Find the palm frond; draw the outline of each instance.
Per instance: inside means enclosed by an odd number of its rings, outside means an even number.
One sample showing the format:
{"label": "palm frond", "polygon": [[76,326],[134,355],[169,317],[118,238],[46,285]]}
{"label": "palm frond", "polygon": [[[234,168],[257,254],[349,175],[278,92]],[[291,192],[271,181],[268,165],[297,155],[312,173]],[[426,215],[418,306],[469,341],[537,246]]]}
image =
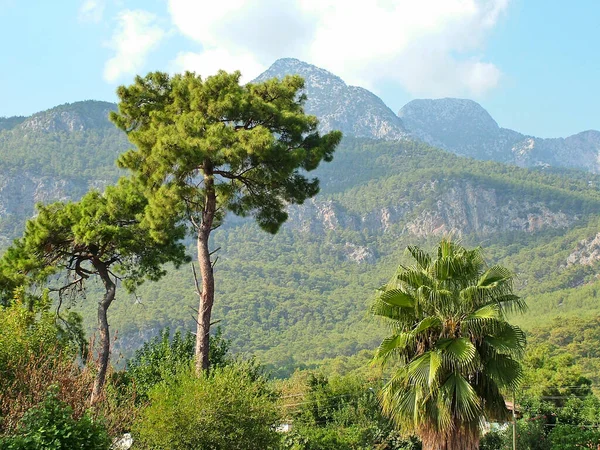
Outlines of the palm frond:
{"label": "palm frond", "polygon": [[440,350],[443,356],[445,364],[453,370],[472,367],[476,362],[477,349],[469,339],[464,337],[458,338],[447,338],[439,339],[436,344],[435,347]]}
{"label": "palm frond", "polygon": [[454,413],[456,417],[465,422],[470,422],[478,418],[481,412],[481,401],[473,387],[470,384],[460,373],[453,372],[441,387],[441,391],[447,398],[452,399],[454,407]]}
{"label": "palm frond", "polygon": [[420,268],[424,270],[427,270],[431,262],[431,258],[430,255],[423,251],[420,247],[416,246],[407,246],[406,251],[412,255],[412,256],[417,262]]}
{"label": "palm frond", "polygon": [[500,306],[494,303],[492,303],[481,307],[466,316],[464,320],[468,321],[491,320],[489,319],[496,320],[502,319],[502,315]]}
{"label": "palm frond", "polygon": [[428,316],[423,319],[415,325],[411,331],[411,335],[416,336],[426,331],[433,329],[439,329],[442,324],[441,320],[435,316]]}
{"label": "palm frond", "polygon": [[483,274],[482,274],[477,283],[477,286],[482,287],[494,286],[500,283],[504,283],[512,281],[514,276],[512,272],[508,269],[500,265],[496,265],[491,267]]}
{"label": "palm frond", "polygon": [[431,356],[433,352],[428,351],[414,359],[407,365],[407,374],[412,385],[422,388],[429,385],[428,381],[430,377],[431,363]]}
{"label": "palm frond", "polygon": [[441,371],[443,363],[443,359],[441,355],[438,351],[430,351],[429,371],[428,384],[429,390],[437,386]]}
{"label": "palm frond", "polygon": [[501,389],[516,389],[522,378],[522,370],[518,361],[523,355],[526,341],[523,330],[506,322],[507,313],[525,311],[525,302],[513,293],[514,273],[500,265],[486,267],[481,247],[469,250],[445,237],[431,256],[416,246],[407,247],[407,251],[417,263],[412,266],[400,266],[395,278],[378,293],[372,309],[375,314],[385,317],[394,324],[393,335],[383,340],[374,357],[384,362],[394,355],[403,363],[382,391],[381,397],[385,412],[398,424],[420,435],[424,442],[434,443],[442,442],[455,432],[465,442],[475,442],[478,438],[478,427],[485,417],[501,418],[506,412]]}
{"label": "palm frond", "polygon": [[499,305],[504,313],[517,313],[521,314],[526,312],[528,308],[526,302],[520,297],[513,294],[507,294],[500,296],[495,300]]}
{"label": "palm frond", "polygon": [[522,357],[525,349],[526,341],[526,337],[524,332],[519,327],[513,326],[505,322],[504,322],[499,330],[492,335],[488,335],[484,337],[483,341],[487,344],[494,348],[495,351],[518,357]]}
{"label": "palm frond", "polygon": [[516,389],[519,385],[523,376],[523,372],[520,364],[510,356],[503,354],[496,353],[496,354],[487,358],[484,364],[484,372],[486,377],[494,381],[494,382],[498,387],[503,388]]}
{"label": "palm frond", "polygon": [[400,333],[400,334],[386,338],[382,342],[376,351],[374,358],[375,360],[385,362],[390,356],[406,351],[407,347],[413,343],[414,343],[414,336],[410,333]]}
{"label": "palm frond", "polygon": [[392,289],[384,292],[379,296],[379,300],[391,306],[402,308],[413,308],[415,303],[414,298],[409,294],[398,289]]}
{"label": "palm frond", "polygon": [[426,273],[421,271],[411,270],[407,270],[397,274],[397,280],[405,284],[414,289],[417,289],[421,286],[434,286],[434,280]]}

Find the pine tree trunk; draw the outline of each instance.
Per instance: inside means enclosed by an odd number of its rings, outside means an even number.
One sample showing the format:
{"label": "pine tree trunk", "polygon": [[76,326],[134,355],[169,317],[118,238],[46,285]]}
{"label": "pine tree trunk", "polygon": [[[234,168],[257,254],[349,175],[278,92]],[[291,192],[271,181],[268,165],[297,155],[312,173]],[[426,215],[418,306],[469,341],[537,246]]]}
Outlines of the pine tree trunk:
{"label": "pine tree trunk", "polygon": [[109,362],[110,352],[110,338],[109,325],[107,315],[107,311],[115,297],[116,291],[116,285],[112,280],[105,264],[99,260],[91,261],[99,274],[105,287],[105,293],[102,301],[98,303],[98,320],[100,339],[100,346],[97,364],[98,364],[96,377],[94,382],[91,399],[91,404],[93,404],[100,398],[105,382]]}
{"label": "pine tree trunk", "polygon": [[197,242],[198,260],[201,274],[202,290],[200,297],[197,320],[197,327],[195,353],[196,357],[196,372],[198,376],[204,371],[209,370],[209,341],[211,316],[215,293],[213,267],[210,259],[209,240],[216,211],[216,196],[214,188],[214,181],[211,168],[205,165],[204,169],[205,203],[202,215],[202,222],[198,230]]}

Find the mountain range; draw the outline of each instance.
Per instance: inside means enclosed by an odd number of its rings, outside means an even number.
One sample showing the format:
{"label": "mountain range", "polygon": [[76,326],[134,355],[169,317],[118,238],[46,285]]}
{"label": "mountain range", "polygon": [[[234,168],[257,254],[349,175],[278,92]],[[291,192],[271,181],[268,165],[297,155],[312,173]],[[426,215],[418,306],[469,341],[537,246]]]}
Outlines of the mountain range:
{"label": "mountain range", "polygon": [[277,61],[255,80],[259,81],[297,73],[305,78],[307,98],[306,110],[320,118],[322,128],[327,131],[337,128],[348,135],[378,139],[412,139],[421,141],[456,154],[482,160],[492,160],[525,167],[547,166],[582,169],[595,173],[600,172],[600,131],[588,130],[566,138],[546,139],[525,135],[513,130],[501,128],[485,109],[472,100],[451,98],[414,100],[405,105],[396,115],[376,96],[363,88],[347,85],[338,77],[325,70],[292,58],[286,58]]}
{"label": "mountain range", "polygon": [[[557,167],[581,169],[595,173],[600,172],[600,131],[589,130],[564,138],[546,139],[523,134],[516,131],[500,127],[484,108],[472,100],[452,98],[411,100],[396,114],[376,95],[361,87],[349,86],[339,77],[325,70],[293,58],[278,59],[270,68],[253,81],[262,81],[295,73],[305,78],[305,92],[308,98],[304,109],[309,113],[318,116],[322,131],[339,130],[349,136],[374,139],[397,140],[418,140],[456,154],[482,160],[492,160],[525,167]],[[71,105],[63,105],[26,117],[0,118],[0,131],[23,130],[53,132],[66,131],[70,132],[113,128],[107,119],[108,111],[116,109],[116,104],[90,101]]]}
{"label": "mountain range", "polygon": [[[542,325],[560,314],[590,316],[600,313],[591,293],[599,289],[600,177],[595,175],[599,132],[591,131],[564,139],[538,139],[500,128],[482,107],[468,99],[412,100],[396,116],[377,96],[363,89],[346,85],[338,76],[291,58],[275,62],[258,80],[298,73],[306,79],[306,111],[318,116],[323,130],[341,129],[346,135],[332,163],[322,165],[316,173],[321,181],[321,193],[310,201],[290,209],[290,219],[276,236],[263,233],[250,221],[226,219],[226,224],[215,233],[214,247],[222,247],[215,270],[218,288],[215,315],[237,351],[255,353],[280,374],[306,363],[375,347],[383,328],[368,318],[367,309],[372,291],[391,276],[403,257],[403,249],[411,243],[431,247],[441,235],[452,234],[468,245],[483,245],[490,261],[504,264],[519,274],[518,291],[530,301],[531,314],[519,319],[525,326]],[[106,120],[113,103],[86,101],[57,107],[31,116],[0,119],[0,249],[20,234],[25,220],[33,214],[34,203],[77,198],[91,188],[101,189],[123,174],[113,163],[118,155],[129,147],[126,137]],[[191,310],[196,301],[190,269],[171,270],[163,281],[142,286],[136,299],[121,295],[111,309],[111,326],[118,331],[117,348],[129,353],[162,327],[193,329]],[[77,305],[91,330],[94,325],[94,302],[81,299]],[[92,299],[95,287],[91,284],[87,297]]]}

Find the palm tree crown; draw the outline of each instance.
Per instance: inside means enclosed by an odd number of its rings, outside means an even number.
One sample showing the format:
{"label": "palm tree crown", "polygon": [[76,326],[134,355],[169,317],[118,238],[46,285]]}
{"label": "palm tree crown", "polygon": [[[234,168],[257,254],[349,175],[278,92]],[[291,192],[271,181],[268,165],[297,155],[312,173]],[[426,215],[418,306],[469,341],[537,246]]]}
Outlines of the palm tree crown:
{"label": "palm tree crown", "polygon": [[486,267],[480,248],[469,250],[448,239],[440,241],[435,258],[416,247],[407,247],[416,264],[409,267],[401,266],[393,279],[378,291],[372,310],[375,315],[385,318],[391,325],[392,335],[383,340],[376,353],[376,360],[386,363],[392,359],[398,362],[398,368],[381,393],[383,409],[398,425],[419,435],[423,442],[423,448],[431,450],[462,450],[477,449],[479,444],[480,426],[484,419],[504,420],[508,414],[502,393],[516,388],[522,376],[519,360],[525,350],[525,336],[521,329],[508,323],[505,316],[509,312],[523,312],[527,306],[513,291],[513,274],[506,268],[499,266]]}

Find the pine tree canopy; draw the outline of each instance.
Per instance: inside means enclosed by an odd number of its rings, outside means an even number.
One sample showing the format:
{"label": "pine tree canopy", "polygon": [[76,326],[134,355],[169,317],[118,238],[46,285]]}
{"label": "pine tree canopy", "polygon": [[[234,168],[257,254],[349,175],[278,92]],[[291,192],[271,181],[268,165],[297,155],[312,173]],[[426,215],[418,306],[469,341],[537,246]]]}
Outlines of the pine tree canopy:
{"label": "pine tree canopy", "polygon": [[299,93],[305,84],[300,76],[289,76],[281,80],[273,79],[262,83],[239,85],[240,73],[221,72],[205,79],[191,72],[173,76],[158,72],[136,78],[133,85],[119,88],[119,113],[111,113],[111,120],[126,133],[136,148],[122,155],[119,161],[120,166],[133,170],[154,193],[151,197],[152,211],[150,215],[157,231],[166,209],[173,213],[173,206],[167,207],[170,200],[180,200],[177,210],[198,225],[201,220],[198,213],[203,209],[208,190],[215,190],[217,207],[216,226],[228,210],[240,216],[254,215],[260,227],[274,234],[287,218],[286,206],[291,203],[300,203],[318,193],[318,179],[308,179],[304,173],[316,169],[321,161],[332,161],[334,150],[341,138],[341,133],[333,132],[321,136],[317,130],[317,118],[304,114],[302,107],[305,97]]}

